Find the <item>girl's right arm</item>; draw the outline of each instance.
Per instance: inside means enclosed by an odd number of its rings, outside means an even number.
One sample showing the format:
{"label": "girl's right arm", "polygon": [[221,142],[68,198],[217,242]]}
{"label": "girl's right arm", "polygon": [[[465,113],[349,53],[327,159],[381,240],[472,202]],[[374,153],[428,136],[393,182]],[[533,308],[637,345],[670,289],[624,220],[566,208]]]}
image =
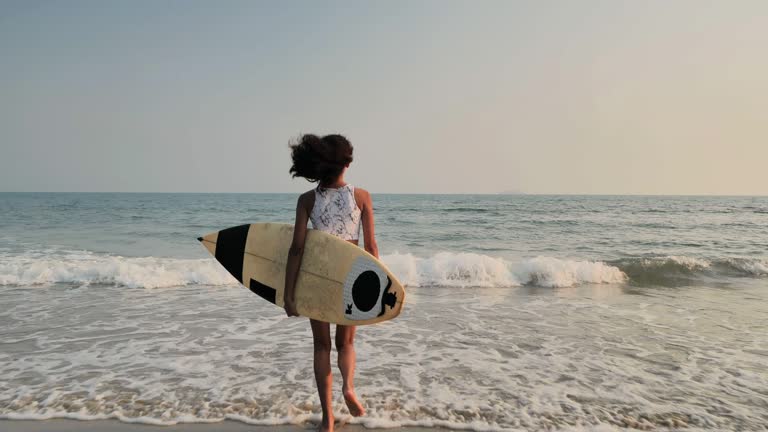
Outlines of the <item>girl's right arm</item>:
{"label": "girl's right arm", "polygon": [[378,247],[375,239],[374,218],[372,199],[369,192],[365,190],[360,190],[362,193],[362,203],[361,216],[363,231],[364,243],[364,247],[366,251],[378,259]]}
{"label": "girl's right arm", "polygon": [[284,306],[287,316],[300,316],[296,310],[295,297],[295,286],[302,259],[306,237],[309,216],[306,203],[306,194],[299,197],[297,204],[294,229],[292,242],[289,251],[286,268],[284,295]]}

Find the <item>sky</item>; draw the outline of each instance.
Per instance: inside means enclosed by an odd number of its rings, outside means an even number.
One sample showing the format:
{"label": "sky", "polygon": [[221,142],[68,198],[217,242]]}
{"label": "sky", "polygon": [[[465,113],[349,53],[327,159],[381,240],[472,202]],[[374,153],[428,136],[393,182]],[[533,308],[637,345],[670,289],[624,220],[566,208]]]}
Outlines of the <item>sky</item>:
{"label": "sky", "polygon": [[762,0],[534,1],[191,1],[76,1],[0,0],[0,191],[239,192],[300,192],[314,185],[289,176],[289,142],[304,133],[342,133],[355,145],[355,159],[345,179],[374,193],[493,193],[515,191],[536,194],[661,194],[768,195],[768,2]]}

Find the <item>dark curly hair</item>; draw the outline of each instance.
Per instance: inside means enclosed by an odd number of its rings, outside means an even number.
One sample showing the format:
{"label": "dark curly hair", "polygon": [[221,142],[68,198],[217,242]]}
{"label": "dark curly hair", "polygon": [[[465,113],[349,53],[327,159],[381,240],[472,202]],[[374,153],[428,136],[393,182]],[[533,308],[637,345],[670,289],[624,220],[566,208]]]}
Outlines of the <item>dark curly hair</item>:
{"label": "dark curly hair", "polygon": [[327,135],[322,137],[312,134],[304,134],[297,140],[289,145],[291,149],[292,166],[289,171],[293,177],[302,177],[311,182],[318,182],[322,185],[332,183],[353,160],[353,148],[350,142],[344,136],[336,134]]}

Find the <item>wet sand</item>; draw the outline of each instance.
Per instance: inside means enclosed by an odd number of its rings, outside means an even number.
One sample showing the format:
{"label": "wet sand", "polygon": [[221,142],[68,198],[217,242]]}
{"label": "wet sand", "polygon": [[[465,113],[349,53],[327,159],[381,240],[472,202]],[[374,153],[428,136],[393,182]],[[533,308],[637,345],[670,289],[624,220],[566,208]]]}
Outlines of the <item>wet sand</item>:
{"label": "wet sand", "polygon": [[[50,420],[0,420],[0,431],[7,432],[143,432],[282,432],[304,432],[318,430],[318,425],[311,423],[300,425],[274,425],[264,426],[247,424],[229,420],[217,423],[195,423],[161,426],[133,423],[125,423],[115,420],[93,420],[85,421],[62,419],[54,419]],[[433,432],[448,431],[448,429],[406,427],[402,428],[372,429],[359,425],[346,424],[342,425],[337,423],[336,430],[347,432],[373,432],[378,431],[401,432]]]}

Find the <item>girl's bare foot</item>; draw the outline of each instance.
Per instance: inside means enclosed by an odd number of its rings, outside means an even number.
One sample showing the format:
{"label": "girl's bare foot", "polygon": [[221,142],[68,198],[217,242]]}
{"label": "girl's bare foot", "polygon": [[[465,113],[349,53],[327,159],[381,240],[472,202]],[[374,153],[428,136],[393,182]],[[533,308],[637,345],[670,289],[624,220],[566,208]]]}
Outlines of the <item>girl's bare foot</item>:
{"label": "girl's bare foot", "polygon": [[334,421],[335,421],[333,417],[329,418],[329,419],[324,417],[322,420],[319,430],[319,432],[334,432]]}
{"label": "girl's bare foot", "polygon": [[345,401],[350,413],[354,417],[359,417],[365,415],[365,411],[362,405],[358,400],[353,389],[344,389],[343,394]]}

